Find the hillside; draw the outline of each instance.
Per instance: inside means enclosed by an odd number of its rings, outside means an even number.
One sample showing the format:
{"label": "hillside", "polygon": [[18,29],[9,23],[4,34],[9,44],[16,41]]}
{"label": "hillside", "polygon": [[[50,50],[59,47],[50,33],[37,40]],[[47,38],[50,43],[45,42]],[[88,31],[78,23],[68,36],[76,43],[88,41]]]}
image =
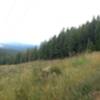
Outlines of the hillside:
{"label": "hillside", "polygon": [[[26,52],[28,49],[32,49],[36,47],[35,45],[26,44],[16,43],[0,43],[0,64],[11,64],[13,61],[13,63],[17,62],[16,59],[17,59],[17,55],[21,52],[22,53]],[[25,60],[25,57],[24,58]]]}
{"label": "hillside", "polygon": [[17,53],[18,53],[18,51],[13,49],[10,49],[0,48],[0,56],[8,56],[13,55]]}
{"label": "hillside", "polygon": [[34,48],[35,46],[36,45],[27,44],[17,43],[11,42],[13,43],[0,43],[0,49],[5,49],[11,51],[9,50],[14,50],[18,52],[19,51],[21,51],[26,50],[30,48]]}
{"label": "hillside", "polygon": [[95,53],[77,55],[77,56],[60,60],[53,60],[41,61],[37,61],[26,63],[14,65],[1,65],[0,68],[0,100],[100,100],[100,52],[93,52]]}

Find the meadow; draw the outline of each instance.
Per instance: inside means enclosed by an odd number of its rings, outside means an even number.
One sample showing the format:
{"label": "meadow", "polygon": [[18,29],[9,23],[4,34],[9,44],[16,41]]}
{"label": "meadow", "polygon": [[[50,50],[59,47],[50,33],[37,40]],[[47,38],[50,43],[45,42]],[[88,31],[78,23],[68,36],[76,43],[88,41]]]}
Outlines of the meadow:
{"label": "meadow", "polygon": [[0,100],[100,100],[100,52],[95,52],[91,53],[84,53],[80,55],[75,55],[77,56],[62,59],[52,60],[41,60],[25,63],[13,65],[0,65]]}

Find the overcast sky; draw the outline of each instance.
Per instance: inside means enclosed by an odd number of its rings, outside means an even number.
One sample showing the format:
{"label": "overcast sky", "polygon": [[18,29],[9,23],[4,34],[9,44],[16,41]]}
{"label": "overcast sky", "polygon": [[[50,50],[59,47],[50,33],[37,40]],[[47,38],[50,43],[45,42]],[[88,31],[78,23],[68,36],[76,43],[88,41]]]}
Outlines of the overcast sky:
{"label": "overcast sky", "polygon": [[90,21],[94,15],[95,16],[96,16],[100,14],[100,0],[0,0],[0,43],[13,42],[17,42],[35,44],[40,44],[41,41],[47,40],[54,35],[59,33],[63,27],[67,28],[68,27],[82,25],[80,24],[84,23],[88,20]]}

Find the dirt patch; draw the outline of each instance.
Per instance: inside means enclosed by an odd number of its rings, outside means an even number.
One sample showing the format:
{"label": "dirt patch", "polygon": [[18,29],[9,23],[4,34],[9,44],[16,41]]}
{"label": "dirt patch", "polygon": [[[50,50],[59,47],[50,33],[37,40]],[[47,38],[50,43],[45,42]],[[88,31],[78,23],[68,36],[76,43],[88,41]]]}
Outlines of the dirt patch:
{"label": "dirt patch", "polygon": [[94,91],[92,94],[93,100],[100,100],[100,91]]}

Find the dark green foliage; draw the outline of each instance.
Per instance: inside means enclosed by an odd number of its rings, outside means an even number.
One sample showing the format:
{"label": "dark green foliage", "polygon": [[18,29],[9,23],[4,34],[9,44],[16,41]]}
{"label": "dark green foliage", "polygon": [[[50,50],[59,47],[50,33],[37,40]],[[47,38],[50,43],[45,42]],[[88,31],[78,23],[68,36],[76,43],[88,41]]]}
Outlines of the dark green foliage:
{"label": "dark green foliage", "polygon": [[98,17],[96,18],[92,18],[94,19],[90,22],[87,22],[87,23],[83,25],[78,28],[73,27],[69,29],[65,30],[65,29],[62,30],[58,36],[59,37],[55,36],[50,39],[50,40],[45,42],[41,44],[40,48],[41,56],[40,54],[40,59],[48,59],[63,58],[65,57],[74,55],[78,53],[83,52],[87,50],[88,51],[100,50],[100,44],[99,46],[100,40],[100,18]]}
{"label": "dark green foliage", "polygon": [[90,52],[94,50],[94,45],[92,41],[88,40],[87,45],[87,51]]}

